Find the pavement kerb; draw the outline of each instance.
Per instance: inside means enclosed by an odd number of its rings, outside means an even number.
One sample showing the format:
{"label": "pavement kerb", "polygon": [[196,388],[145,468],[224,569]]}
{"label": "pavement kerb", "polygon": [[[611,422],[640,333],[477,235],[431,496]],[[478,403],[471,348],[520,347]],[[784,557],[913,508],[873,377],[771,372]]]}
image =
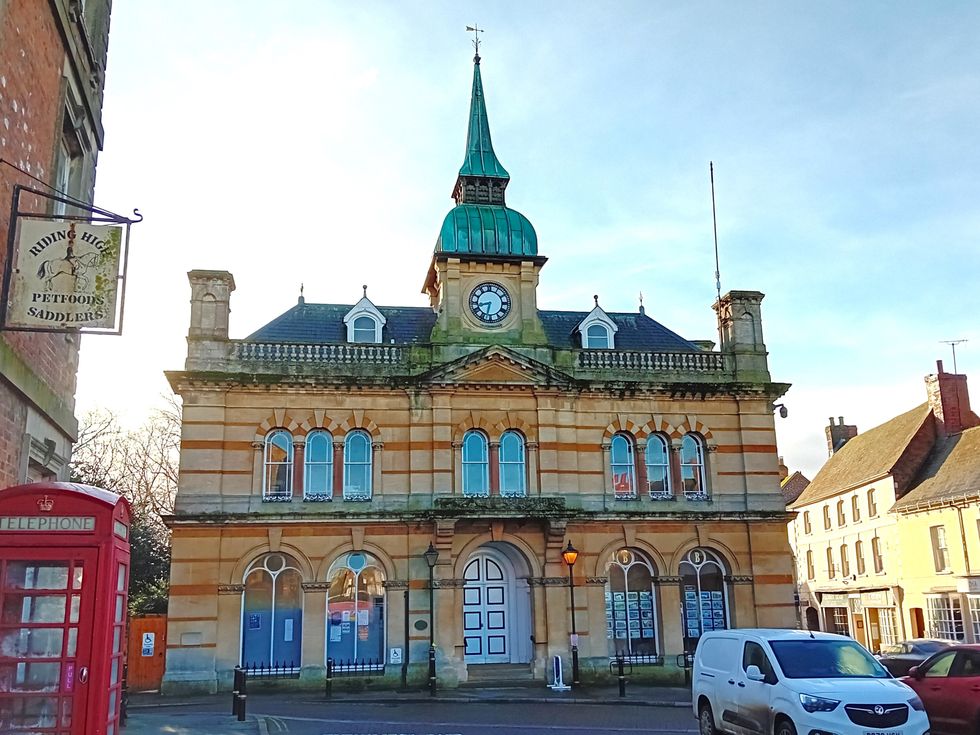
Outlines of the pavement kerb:
{"label": "pavement kerb", "polygon": [[627,705],[632,706],[689,708],[693,706],[691,701],[681,702],[674,700],[644,700],[624,698],[604,699],[570,697],[566,698],[532,697],[481,697],[437,696],[424,698],[373,698],[369,700],[354,698],[333,697],[327,700],[304,701],[303,704],[327,704],[332,703],[355,704],[364,704],[368,701],[381,704],[398,704],[427,702],[438,703],[471,704],[520,704],[524,703],[561,705],[566,704],[607,706]]}

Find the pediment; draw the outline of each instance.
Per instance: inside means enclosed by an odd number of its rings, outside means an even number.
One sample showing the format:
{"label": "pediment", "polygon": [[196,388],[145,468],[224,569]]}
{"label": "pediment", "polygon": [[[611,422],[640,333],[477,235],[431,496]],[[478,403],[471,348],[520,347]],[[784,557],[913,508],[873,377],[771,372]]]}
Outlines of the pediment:
{"label": "pediment", "polygon": [[564,384],[572,382],[569,376],[548,366],[502,347],[491,347],[459,359],[435,369],[427,376],[429,381],[435,383],[470,385],[522,385],[531,386]]}

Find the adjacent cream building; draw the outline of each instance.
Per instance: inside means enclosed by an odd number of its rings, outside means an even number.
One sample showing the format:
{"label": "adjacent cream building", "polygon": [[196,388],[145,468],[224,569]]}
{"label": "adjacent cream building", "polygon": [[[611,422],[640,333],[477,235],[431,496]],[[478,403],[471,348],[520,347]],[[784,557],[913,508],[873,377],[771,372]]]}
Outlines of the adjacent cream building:
{"label": "adjacent cream building", "polygon": [[944,372],[940,361],[936,375],[926,376],[928,402],[860,435],[841,419],[827,428],[831,457],[804,492],[789,508],[798,514],[789,526],[790,542],[794,552],[803,620],[808,627],[851,635],[873,651],[885,644],[922,636],[980,643],[980,422],[970,406],[966,376]]}

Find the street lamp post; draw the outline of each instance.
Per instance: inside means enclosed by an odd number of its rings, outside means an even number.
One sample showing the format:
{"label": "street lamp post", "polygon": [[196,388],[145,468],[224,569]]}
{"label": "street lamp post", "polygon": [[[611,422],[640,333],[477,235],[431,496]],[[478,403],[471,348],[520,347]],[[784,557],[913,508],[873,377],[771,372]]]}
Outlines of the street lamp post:
{"label": "street lamp post", "polygon": [[568,566],[569,576],[569,583],[571,610],[571,645],[572,667],[572,683],[574,687],[580,685],[579,675],[578,640],[576,625],[574,582],[573,568],[579,553],[572,545],[570,540],[562,553],[563,562]]}
{"label": "street lamp post", "polygon": [[439,553],[430,540],[428,548],[423,554],[429,570],[429,610],[430,614],[429,627],[428,673],[430,696],[436,696],[436,665],[434,639],[434,622],[435,618],[434,603],[434,567],[437,562]]}

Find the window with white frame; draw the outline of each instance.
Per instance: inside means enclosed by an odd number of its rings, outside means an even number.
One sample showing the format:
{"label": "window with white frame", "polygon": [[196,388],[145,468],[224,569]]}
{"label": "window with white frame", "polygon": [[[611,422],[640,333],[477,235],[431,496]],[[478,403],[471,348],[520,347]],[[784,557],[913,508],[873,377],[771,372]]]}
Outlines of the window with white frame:
{"label": "window with white frame", "polygon": [[980,594],[971,594],[967,596],[974,642],[980,642]]}
{"label": "window with white frame", "polygon": [[363,315],[353,319],[352,327],[353,343],[381,343],[380,327],[379,323],[371,316]]}
{"label": "window with white frame", "polygon": [[657,590],[652,581],[657,575],[656,566],[639,552],[628,548],[621,548],[615,552],[606,567],[607,579],[605,594],[606,629],[610,657],[622,656],[634,661],[653,663],[658,654],[657,632]]}
{"label": "window with white frame", "polygon": [[321,430],[316,430],[307,434],[304,461],[304,499],[312,501],[331,500],[333,488],[333,438],[328,432]]}
{"label": "window with white frame", "polygon": [[608,328],[601,324],[593,324],[588,327],[587,326],[585,344],[586,349],[606,349],[610,348],[610,336]]}
{"label": "window with white frame", "polygon": [[648,490],[652,499],[668,499],[672,497],[672,490],[670,480],[670,450],[667,438],[660,434],[651,434],[648,438],[645,455]]}
{"label": "window with white frame", "polygon": [[881,542],[879,536],[873,536],[871,543],[871,549],[873,560],[874,571],[879,574],[884,572],[884,568],[883,556],[881,548]]}
{"label": "window with white frame", "polygon": [[361,551],[355,551],[343,555],[333,562],[327,574],[329,588],[327,600],[327,635],[326,654],[339,668],[356,666],[357,670],[383,670],[385,659],[385,576],[379,560],[372,555]]}
{"label": "window with white frame", "polygon": [[828,609],[827,621],[830,632],[842,635],[849,636],[850,634],[848,615],[848,609],[845,607],[834,607]]}
{"label": "window with white frame", "polygon": [[362,501],[370,500],[372,493],[372,443],[368,434],[361,430],[355,430],[346,435],[344,450],[344,482],[343,495],[345,500]]}
{"label": "window with white frame", "polygon": [[855,557],[857,573],[859,575],[864,575],[866,571],[864,553],[863,542],[859,539],[855,544]]}
{"label": "window with white frame", "polygon": [[813,554],[812,550],[806,550],[806,571],[808,580],[813,580],[815,577],[815,572],[814,565]]}
{"label": "window with white frame", "polygon": [[264,501],[289,501],[292,496],[294,449],[292,437],[286,430],[274,430],[267,435],[264,444],[263,497]]}
{"label": "window with white frame", "polygon": [[831,517],[830,512],[829,505],[823,505],[823,522],[825,531],[831,529]]}
{"label": "window with white frame", "polygon": [[726,570],[721,560],[713,551],[703,548],[696,548],[687,553],[679,565],[683,595],[682,602],[685,618],[685,648],[689,649],[695,641],[704,631],[728,629],[730,623],[728,604],[728,592],[725,582]]}
{"label": "window with white frame", "polygon": [[836,572],[834,564],[833,552],[832,548],[828,546],[826,549],[826,561],[827,565],[828,577],[832,579],[836,577]]}
{"label": "window with white frame", "polygon": [[810,511],[804,511],[803,515],[804,533],[806,534],[810,534],[812,530],[810,515]]}
{"label": "window with white frame", "polygon": [[489,496],[489,457],[487,436],[480,431],[472,430],[465,433],[462,445],[462,487],[463,495],[481,497]]}
{"label": "window with white frame", "polygon": [[928,637],[946,640],[961,641],[965,640],[964,624],[962,611],[959,597],[946,594],[940,595],[930,595],[926,596],[927,604],[927,633]]}
{"label": "window with white frame", "polygon": [[896,623],[895,612],[894,608],[878,608],[879,629],[880,643],[882,646],[896,644],[899,640],[898,629]]}
{"label": "window with white frame", "polygon": [[500,495],[507,497],[526,497],[526,467],[525,444],[523,436],[515,431],[506,431],[501,437],[499,449],[499,471]]}
{"label": "window with white frame", "polygon": [[848,577],[850,574],[850,566],[848,548],[847,543],[840,545],[841,573],[843,577]]}
{"label": "window with white frame", "polygon": [[702,439],[699,435],[688,433],[682,438],[681,451],[681,478],[685,496],[690,499],[706,499],[708,494],[706,481],[704,451],[704,444]]}
{"label": "window with white frame", "polygon": [[930,527],[930,532],[934,562],[935,571],[940,573],[950,571],[950,566],[949,551],[946,538],[945,526],[941,525]]}
{"label": "window with white frame", "polygon": [[855,523],[860,521],[861,517],[860,507],[859,503],[859,499],[857,495],[853,495],[851,498],[851,503],[852,519]]}
{"label": "window with white frame", "polygon": [[637,498],[636,487],[634,453],[634,444],[631,436],[619,432],[611,438],[610,456],[612,481],[615,499],[628,500]]}
{"label": "window with white frame", "polygon": [[844,500],[842,499],[837,502],[836,506],[837,522],[838,527],[845,526],[846,520],[844,509]]}
{"label": "window with white frame", "polygon": [[874,488],[870,488],[867,493],[868,513],[869,517],[875,517],[877,513],[876,492]]}
{"label": "window with white frame", "polygon": [[248,568],[243,578],[242,613],[241,665],[259,670],[282,669],[284,673],[298,672],[301,665],[303,604],[302,577],[297,560],[285,553],[268,553],[254,561]]}

